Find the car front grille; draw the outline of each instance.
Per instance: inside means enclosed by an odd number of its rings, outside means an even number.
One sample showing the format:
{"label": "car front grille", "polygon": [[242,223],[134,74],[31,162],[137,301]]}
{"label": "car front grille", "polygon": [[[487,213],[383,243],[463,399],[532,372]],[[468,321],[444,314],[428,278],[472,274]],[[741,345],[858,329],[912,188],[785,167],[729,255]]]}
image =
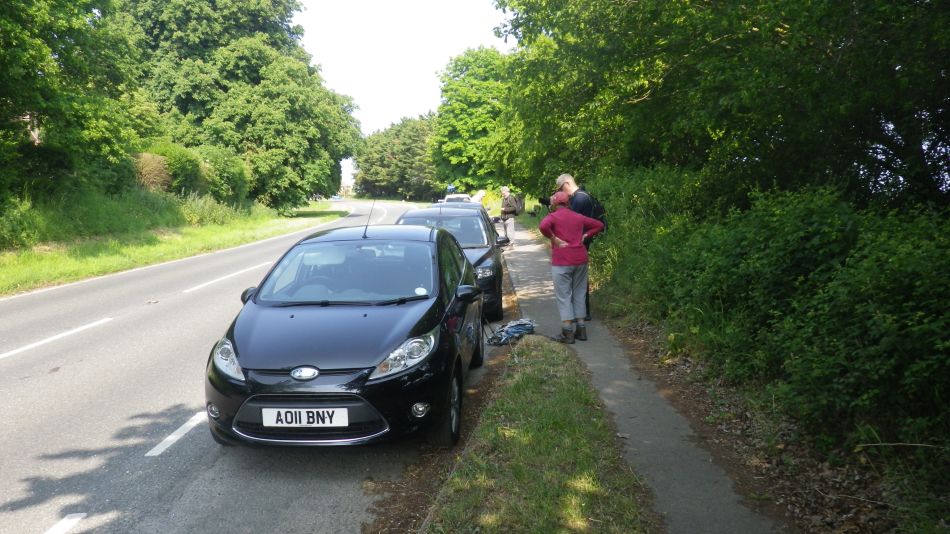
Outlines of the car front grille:
{"label": "car front grille", "polygon": [[[387,423],[377,410],[362,398],[356,395],[324,394],[288,395],[256,395],[246,400],[234,418],[233,427],[234,431],[251,439],[270,442],[329,444],[359,441],[381,435],[389,430]],[[262,424],[261,408],[300,409],[347,408],[349,423],[348,427],[267,427]]]}

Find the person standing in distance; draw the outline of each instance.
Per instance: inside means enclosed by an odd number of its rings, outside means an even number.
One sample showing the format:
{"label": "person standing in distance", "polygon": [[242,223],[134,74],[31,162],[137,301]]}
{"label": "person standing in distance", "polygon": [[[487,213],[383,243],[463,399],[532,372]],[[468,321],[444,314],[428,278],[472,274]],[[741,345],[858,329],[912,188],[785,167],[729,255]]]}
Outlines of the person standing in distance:
{"label": "person standing in distance", "polygon": [[[570,197],[569,206],[571,210],[586,217],[593,217],[593,203],[589,194],[580,188],[572,175],[566,173],[557,177],[556,182],[556,192],[564,192]],[[591,318],[590,312],[589,282],[585,289],[585,320],[590,322]],[[587,238],[583,242],[585,249],[589,251],[591,239]]]}
{"label": "person standing in distance", "polygon": [[561,335],[557,338],[558,342],[573,344],[575,339],[584,341],[588,339],[585,320],[586,314],[585,291],[587,287],[588,269],[588,254],[584,242],[603,230],[604,226],[599,220],[584,216],[571,210],[568,206],[570,198],[566,192],[558,191],[550,199],[551,212],[539,224],[539,231],[551,240],[551,269],[554,286],[554,292],[560,318],[562,322]]}
{"label": "person standing in distance", "polygon": [[514,223],[515,217],[518,213],[518,206],[517,199],[510,193],[510,188],[503,185],[500,189],[502,196],[502,203],[500,211],[504,228],[505,236],[512,240],[514,235]]}

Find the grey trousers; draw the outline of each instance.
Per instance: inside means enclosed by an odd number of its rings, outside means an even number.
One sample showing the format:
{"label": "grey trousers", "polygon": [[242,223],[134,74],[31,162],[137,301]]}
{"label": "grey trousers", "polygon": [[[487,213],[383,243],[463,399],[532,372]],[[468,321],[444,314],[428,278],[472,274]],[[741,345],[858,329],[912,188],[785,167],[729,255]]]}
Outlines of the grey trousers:
{"label": "grey trousers", "polygon": [[583,319],[586,315],[585,297],[588,278],[588,263],[574,266],[552,266],[551,270],[554,284],[554,293],[561,321],[571,321],[577,318]]}
{"label": "grey trousers", "polygon": [[515,219],[513,215],[507,219],[503,220],[503,224],[505,236],[512,240],[513,245],[514,233],[515,233],[514,229],[514,225]]}

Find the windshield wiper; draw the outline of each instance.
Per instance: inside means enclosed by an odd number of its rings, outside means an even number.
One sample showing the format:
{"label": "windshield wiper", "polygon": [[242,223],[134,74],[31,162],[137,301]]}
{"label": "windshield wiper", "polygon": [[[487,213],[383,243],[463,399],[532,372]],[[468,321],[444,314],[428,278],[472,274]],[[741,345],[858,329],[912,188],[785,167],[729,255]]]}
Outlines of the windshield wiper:
{"label": "windshield wiper", "polygon": [[380,306],[395,304],[399,305],[411,301],[421,300],[428,299],[429,295],[418,295],[406,296],[388,300],[379,301],[374,304]]}
{"label": "windshield wiper", "polygon": [[347,305],[358,306],[365,306],[372,305],[372,302],[358,301],[341,301],[322,300],[318,301],[293,301],[281,302],[274,305],[276,307],[288,307],[311,306],[317,306],[321,307],[332,306],[343,306]]}

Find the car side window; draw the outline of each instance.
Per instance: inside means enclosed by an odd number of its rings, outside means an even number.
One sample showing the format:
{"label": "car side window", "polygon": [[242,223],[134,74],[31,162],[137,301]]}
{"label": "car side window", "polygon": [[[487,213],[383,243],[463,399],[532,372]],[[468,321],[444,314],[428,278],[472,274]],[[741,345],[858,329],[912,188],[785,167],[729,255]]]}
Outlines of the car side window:
{"label": "car side window", "polygon": [[467,269],[468,262],[463,251],[457,243],[452,242],[451,245],[452,254],[458,266],[458,271],[460,274],[460,283],[472,285],[474,282],[474,269]]}
{"label": "car side window", "polygon": [[447,295],[454,296],[456,289],[460,282],[462,273],[456,252],[460,252],[454,240],[448,236],[443,236],[441,245],[439,248],[439,260],[442,279],[443,289]]}
{"label": "car side window", "polygon": [[461,249],[456,243],[452,243],[451,249],[460,274],[464,274],[466,259],[464,253]]}

